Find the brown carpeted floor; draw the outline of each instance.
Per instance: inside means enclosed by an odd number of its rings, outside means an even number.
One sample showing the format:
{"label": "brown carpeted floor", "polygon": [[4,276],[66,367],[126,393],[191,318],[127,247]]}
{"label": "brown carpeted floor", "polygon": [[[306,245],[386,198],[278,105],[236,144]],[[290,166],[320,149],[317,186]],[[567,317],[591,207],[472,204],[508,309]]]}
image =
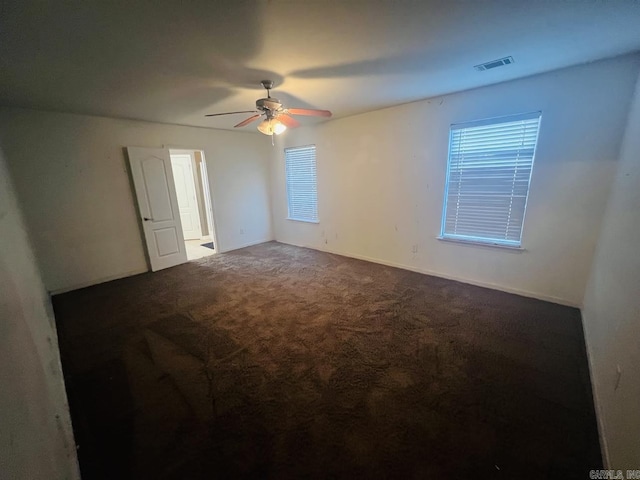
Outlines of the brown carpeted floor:
{"label": "brown carpeted floor", "polygon": [[579,310],[343,257],[273,242],[53,297],[65,373],[84,480],[97,479],[311,478],[586,479],[589,469],[601,467],[601,462]]}

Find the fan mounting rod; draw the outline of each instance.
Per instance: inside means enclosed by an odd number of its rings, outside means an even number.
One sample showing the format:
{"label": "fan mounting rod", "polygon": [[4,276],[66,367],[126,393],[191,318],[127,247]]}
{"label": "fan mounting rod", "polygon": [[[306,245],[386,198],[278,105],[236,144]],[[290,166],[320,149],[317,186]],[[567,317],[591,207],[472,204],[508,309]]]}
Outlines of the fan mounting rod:
{"label": "fan mounting rod", "polygon": [[268,96],[269,98],[270,96],[270,91],[273,87],[274,82],[271,80],[262,80],[261,83],[263,87],[267,90]]}

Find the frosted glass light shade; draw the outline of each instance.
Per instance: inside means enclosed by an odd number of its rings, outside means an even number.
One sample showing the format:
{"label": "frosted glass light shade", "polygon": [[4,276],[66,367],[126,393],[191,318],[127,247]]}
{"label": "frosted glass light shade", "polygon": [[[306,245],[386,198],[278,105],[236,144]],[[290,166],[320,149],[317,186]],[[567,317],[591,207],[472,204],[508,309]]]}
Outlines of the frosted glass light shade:
{"label": "frosted glass light shade", "polygon": [[284,132],[287,128],[285,125],[278,120],[274,120],[273,123],[274,123],[273,128],[275,134],[278,135]]}
{"label": "frosted glass light shade", "polygon": [[273,118],[271,119],[266,119],[259,124],[257,128],[260,132],[266,135],[274,135],[272,134],[278,135],[284,132],[287,127],[278,120]]}

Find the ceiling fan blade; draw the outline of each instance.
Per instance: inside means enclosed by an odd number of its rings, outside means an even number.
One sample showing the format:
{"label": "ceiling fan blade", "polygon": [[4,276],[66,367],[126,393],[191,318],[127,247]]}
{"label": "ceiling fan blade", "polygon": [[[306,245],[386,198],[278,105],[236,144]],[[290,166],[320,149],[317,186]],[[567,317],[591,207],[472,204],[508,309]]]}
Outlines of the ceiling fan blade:
{"label": "ceiling fan blade", "polygon": [[295,119],[285,114],[281,114],[277,116],[277,118],[281,123],[290,128],[294,128],[300,126],[300,123]]}
{"label": "ceiling fan blade", "polygon": [[261,114],[257,114],[248,118],[234,126],[234,128],[242,127],[256,120],[257,119],[261,116]]}
{"label": "ceiling fan blade", "polygon": [[228,112],[222,113],[210,114],[204,115],[207,117],[219,116],[226,115],[234,114],[247,113],[255,113],[255,110],[250,110],[252,111],[246,111]]}
{"label": "ceiling fan blade", "polygon": [[327,110],[308,109],[292,108],[287,109],[287,113],[294,115],[316,116],[325,117],[331,117],[332,113]]}

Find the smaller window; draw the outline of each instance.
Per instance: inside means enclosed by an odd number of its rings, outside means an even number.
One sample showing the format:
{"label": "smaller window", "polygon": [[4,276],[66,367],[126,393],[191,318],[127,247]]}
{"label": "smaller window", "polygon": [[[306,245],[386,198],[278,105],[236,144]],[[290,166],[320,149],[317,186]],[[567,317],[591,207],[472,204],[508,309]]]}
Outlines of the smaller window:
{"label": "smaller window", "polygon": [[532,113],[466,123],[451,126],[448,164],[441,238],[511,247],[520,247],[526,207],[541,116],[540,111]]}
{"label": "smaller window", "polygon": [[288,219],[293,220],[318,223],[317,202],[316,154],[314,145],[309,146],[289,148],[285,149],[286,191],[287,189],[288,213]]}

